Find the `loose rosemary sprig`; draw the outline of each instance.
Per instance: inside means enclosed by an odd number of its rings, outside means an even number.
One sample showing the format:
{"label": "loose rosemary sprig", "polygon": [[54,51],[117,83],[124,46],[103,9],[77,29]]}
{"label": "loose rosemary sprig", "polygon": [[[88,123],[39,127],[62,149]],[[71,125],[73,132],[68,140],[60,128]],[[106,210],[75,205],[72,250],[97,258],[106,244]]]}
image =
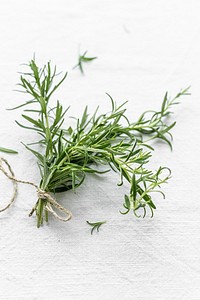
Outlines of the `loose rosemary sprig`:
{"label": "loose rosemary sprig", "polygon": [[[32,107],[29,109],[25,109],[22,118],[30,125],[24,125],[17,121],[18,125],[29,130],[35,131],[41,138],[34,143],[39,145],[39,150],[31,148],[29,144],[24,146],[37,157],[41,176],[40,186],[42,190],[53,193],[64,192],[70,189],[74,190],[82,184],[87,173],[101,174],[111,170],[118,172],[120,177],[118,185],[121,186],[125,180],[129,183],[130,189],[129,193],[125,195],[124,202],[125,213],[132,211],[137,216],[141,215],[140,209],[143,209],[143,216],[146,216],[146,208],[148,207],[153,215],[153,211],[156,207],[150,195],[154,192],[160,192],[164,196],[163,192],[160,189],[161,185],[167,182],[170,177],[170,170],[165,167],[161,167],[155,172],[148,170],[145,166],[148,162],[152,154],[153,147],[147,143],[151,140],[156,138],[167,142],[171,147],[171,135],[170,131],[176,123],[167,125],[164,120],[171,113],[170,109],[175,104],[180,96],[188,94],[188,88],[177,94],[171,101],[166,94],[159,112],[154,112],[148,111],[142,114],[137,122],[130,122],[126,116],[126,111],[125,106],[126,102],[118,106],[109,94],[112,107],[110,112],[103,114],[98,114],[98,107],[92,116],[89,115],[87,105],[81,118],[77,119],[75,128],[70,127],[66,129],[63,125],[65,114],[69,108],[65,110],[58,100],[52,109],[49,104],[53,94],[65,79],[67,75],[67,72],[58,83],[54,83],[57,77],[56,68],[52,68],[50,62],[40,69],[36,64],[34,59],[28,65],[29,71],[21,75],[21,81],[19,85],[22,91],[31,96],[30,100],[16,107]],[[36,211],[38,228],[43,223],[44,216],[48,222],[48,213],[45,208],[47,203],[44,199],[38,199],[33,211]],[[121,121],[125,121],[125,126]]]}
{"label": "loose rosemary sprig", "polygon": [[92,235],[94,230],[97,229],[97,232],[99,232],[99,228],[104,224],[107,222],[105,221],[101,221],[93,223],[92,223],[88,221],[86,221],[88,225],[90,225],[92,227],[91,231],[91,235]]}
{"label": "loose rosemary sprig", "polygon": [[77,68],[78,67],[82,74],[84,74],[83,65],[85,63],[91,62],[92,61],[98,58],[96,57],[90,57],[86,56],[86,55],[88,51],[86,51],[81,55],[79,55],[78,59],[78,63],[73,69]]}

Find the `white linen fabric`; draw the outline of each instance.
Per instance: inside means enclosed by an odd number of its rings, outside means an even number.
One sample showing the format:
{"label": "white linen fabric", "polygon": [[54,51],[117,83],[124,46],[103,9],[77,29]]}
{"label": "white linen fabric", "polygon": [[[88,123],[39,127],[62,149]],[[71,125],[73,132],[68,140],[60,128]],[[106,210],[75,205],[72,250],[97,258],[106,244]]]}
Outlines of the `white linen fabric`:
{"label": "white linen fabric", "polygon": [[[59,222],[52,217],[49,224],[37,230],[35,216],[28,218],[28,214],[37,199],[33,187],[20,185],[17,199],[10,209],[0,215],[0,299],[27,299],[128,300],[200,300],[200,208],[199,204],[200,160],[200,20],[200,2],[196,0],[151,0],[111,0],[105,1],[87,0],[33,0],[1,0],[0,8],[0,146],[18,149],[20,155],[14,156],[4,155],[12,165],[17,178],[32,181],[38,184],[40,178],[35,158],[20,144],[21,140],[26,143],[33,142],[37,136],[15,125],[14,119],[20,120],[20,111],[9,111],[5,109],[18,105],[26,99],[24,95],[13,91],[19,81],[18,71],[25,70],[20,64],[28,62],[35,55],[39,64],[43,64],[49,60],[56,64],[59,70],[69,70],[68,78],[56,95],[55,100],[59,99],[65,107],[71,106],[67,116],[73,115],[80,116],[86,104],[92,113],[98,104],[102,112],[110,109],[110,103],[105,93],[108,92],[119,103],[128,100],[127,113],[130,119],[135,120],[145,109],[159,109],[166,90],[173,96],[181,89],[191,85],[192,95],[181,99],[181,104],[173,108],[175,112],[171,119],[178,122],[173,130],[174,140],[172,153],[164,143],[153,143],[156,149],[150,166],[155,169],[161,165],[170,166],[173,176],[168,185],[163,187],[166,194],[165,201],[156,195],[154,199],[157,206],[154,218],[137,219],[131,214],[124,216],[119,213],[123,202],[123,196],[129,186],[117,187],[118,177],[111,173],[99,178],[90,176],[76,194],[71,191],[58,197],[59,202],[73,212],[73,219],[67,223]],[[72,70],[77,61],[79,50],[83,52],[88,49],[88,55],[98,56],[98,59],[84,66],[85,76],[81,75],[78,69]],[[11,195],[12,184],[0,173],[0,206],[4,205]],[[93,222],[101,220],[106,220],[99,233],[91,235],[86,220]],[[72,119],[66,118],[66,125],[73,123]]]}

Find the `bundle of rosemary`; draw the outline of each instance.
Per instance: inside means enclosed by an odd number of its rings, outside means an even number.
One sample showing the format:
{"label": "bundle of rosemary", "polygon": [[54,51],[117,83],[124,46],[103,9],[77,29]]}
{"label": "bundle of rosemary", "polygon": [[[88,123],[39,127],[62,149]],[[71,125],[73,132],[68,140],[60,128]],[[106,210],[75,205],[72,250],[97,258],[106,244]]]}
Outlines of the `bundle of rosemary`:
{"label": "bundle of rosemary", "polygon": [[[148,207],[153,217],[153,211],[156,207],[150,195],[154,192],[160,192],[164,196],[160,188],[162,184],[167,182],[170,177],[170,170],[165,167],[160,167],[154,172],[145,167],[151,157],[153,149],[149,144],[150,140],[157,139],[164,140],[171,148],[171,135],[170,130],[174,127],[175,123],[168,125],[163,120],[171,113],[170,108],[177,103],[180,96],[188,94],[188,89],[180,91],[173,99],[169,99],[166,92],[160,111],[146,111],[134,122],[130,122],[126,116],[125,103],[117,105],[111,96],[107,94],[111,102],[111,111],[104,114],[98,114],[98,107],[92,116],[89,116],[87,105],[81,118],[76,119],[76,126],[67,128],[63,126],[64,118],[68,108],[64,109],[58,100],[54,107],[50,107],[50,101],[54,93],[67,77],[67,72],[56,84],[57,76],[56,67],[52,68],[50,61],[40,69],[34,59],[26,66],[30,69],[21,75],[19,84],[21,91],[32,97],[24,103],[14,108],[26,108],[22,116],[27,125],[16,121],[18,125],[29,130],[37,132],[39,139],[33,144],[38,144],[40,148],[34,149],[29,145],[25,145],[37,158],[41,176],[40,187],[42,191],[55,194],[79,187],[84,181],[86,174],[101,174],[111,170],[119,173],[120,179],[117,185],[121,186],[125,180],[130,184],[130,190],[124,197],[124,210],[120,213],[125,214],[132,210],[136,216],[145,215]],[[43,223],[43,219],[48,220],[48,198],[40,195],[31,213],[36,212],[38,228]],[[99,166],[106,166],[104,171]],[[148,135],[148,141],[144,140]]]}

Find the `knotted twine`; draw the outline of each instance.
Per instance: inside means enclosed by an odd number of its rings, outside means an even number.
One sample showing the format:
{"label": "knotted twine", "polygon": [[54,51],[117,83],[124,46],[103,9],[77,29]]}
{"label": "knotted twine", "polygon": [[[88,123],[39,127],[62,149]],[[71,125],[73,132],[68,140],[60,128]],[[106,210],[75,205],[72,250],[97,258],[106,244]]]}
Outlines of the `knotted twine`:
{"label": "knotted twine", "polygon": [[[70,220],[72,216],[71,212],[61,205],[47,192],[38,187],[35,183],[27,181],[16,179],[13,171],[10,165],[6,159],[0,157],[0,171],[9,179],[13,182],[13,193],[11,198],[9,202],[4,208],[0,209],[0,213],[6,210],[11,206],[15,199],[17,195],[17,189],[18,191],[17,183],[21,183],[30,185],[36,188],[37,192],[38,198],[43,200],[47,202],[45,208],[48,212],[52,214],[55,218],[61,221],[66,222]],[[60,211],[66,215],[66,217],[65,218],[60,216],[55,212],[54,208],[58,209]],[[33,208],[29,215],[30,216],[32,215],[35,210],[35,208]],[[3,165],[5,164],[7,166],[9,173],[6,170]]]}

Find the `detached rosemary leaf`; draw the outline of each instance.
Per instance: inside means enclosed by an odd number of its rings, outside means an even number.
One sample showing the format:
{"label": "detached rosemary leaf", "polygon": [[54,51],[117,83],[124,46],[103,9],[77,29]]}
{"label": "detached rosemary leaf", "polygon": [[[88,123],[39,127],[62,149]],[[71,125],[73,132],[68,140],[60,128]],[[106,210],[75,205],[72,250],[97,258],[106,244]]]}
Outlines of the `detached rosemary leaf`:
{"label": "detached rosemary leaf", "polygon": [[18,154],[18,152],[14,150],[6,148],[4,148],[0,147],[0,152],[2,152],[12,154]]}

